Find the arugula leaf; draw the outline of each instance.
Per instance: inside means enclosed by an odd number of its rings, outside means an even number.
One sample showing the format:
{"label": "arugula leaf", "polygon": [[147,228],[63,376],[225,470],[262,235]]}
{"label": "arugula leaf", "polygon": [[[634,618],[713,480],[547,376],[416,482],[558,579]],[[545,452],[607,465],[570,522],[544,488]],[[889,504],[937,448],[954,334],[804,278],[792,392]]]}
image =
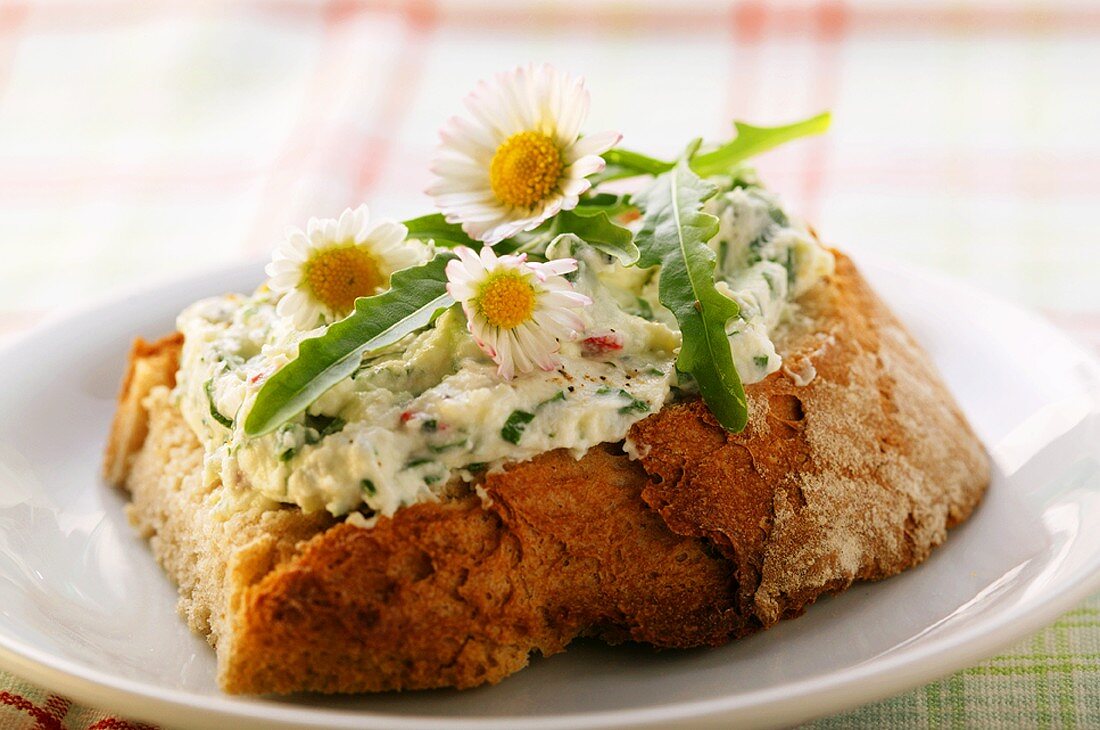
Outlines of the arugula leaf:
{"label": "arugula leaf", "polygon": [[408,237],[420,240],[433,240],[438,247],[453,248],[457,246],[467,246],[475,250],[480,250],[482,243],[471,238],[464,232],[460,224],[447,222],[443,214],[435,213],[407,220],[402,223],[408,230]]}
{"label": "arugula leaf", "polygon": [[736,136],[729,142],[711,151],[695,156],[691,163],[691,168],[698,174],[704,177],[715,174],[727,173],[736,164],[798,138],[824,133],[830,126],[831,116],[828,111],[792,124],[773,127],[760,127],[734,121]]}
{"label": "arugula leaf", "polygon": [[[728,173],[736,164],[798,138],[824,133],[830,126],[831,116],[827,111],[812,117],[786,125],[771,127],[761,127],[734,121],[736,136],[728,142],[713,150],[693,157],[690,162],[691,169],[701,176]],[[614,148],[603,155],[607,164],[603,171],[592,177],[594,184],[642,175],[658,175],[671,170],[676,163],[662,160],[621,148]]]}
{"label": "arugula leaf", "polygon": [[674,313],[682,332],[682,343],[676,366],[696,378],[703,398],[721,425],[732,433],[742,430],[747,423],[747,405],[744,390],[735,366],[725,328],[726,322],[740,313],[738,305],[715,288],[715,254],[706,244],[718,231],[718,219],[702,211],[703,203],[717,192],[716,188],[695,174],[685,158],[669,171],[657,177],[647,189],[634,197],[634,202],[644,211],[642,225],[635,238],[641,252],[638,266],[645,267],[660,265],[659,301]]}
{"label": "arugula leaf", "polygon": [[431,323],[437,315],[454,302],[446,290],[445,265],[456,256],[445,251],[424,264],[397,272],[392,276],[390,289],[378,295],[357,299],[354,313],[330,326],[323,335],[301,341],[298,357],[270,377],[262,387],[245,421],[245,434],[254,437],[268,433],[304,410],[329,389],[356,371],[364,354],[391,344]]}
{"label": "arugula leaf", "polygon": [[574,234],[597,250],[617,258],[623,266],[631,266],[638,260],[639,250],[633,241],[634,235],[630,230],[612,222],[605,211],[601,211],[579,213],[574,211],[563,211],[558,214],[555,223],[555,231],[560,234]]}
{"label": "arugula leaf", "polygon": [[612,193],[600,192],[585,195],[578,200],[577,207],[573,210],[582,215],[589,215],[601,210],[607,212],[609,216],[634,208],[630,203],[630,194],[617,195]]}
{"label": "arugula leaf", "polygon": [[658,175],[672,168],[673,163],[651,157],[643,154],[620,148],[614,148],[603,154],[606,164],[604,170],[592,176],[593,184],[597,185],[602,182],[642,175]]}

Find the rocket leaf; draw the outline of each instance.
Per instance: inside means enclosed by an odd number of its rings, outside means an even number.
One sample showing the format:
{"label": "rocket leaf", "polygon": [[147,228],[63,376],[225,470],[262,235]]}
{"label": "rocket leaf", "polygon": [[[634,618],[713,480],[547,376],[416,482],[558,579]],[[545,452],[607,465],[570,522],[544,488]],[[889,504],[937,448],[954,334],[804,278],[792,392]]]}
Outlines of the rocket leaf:
{"label": "rocket leaf", "polygon": [[[710,151],[694,156],[690,161],[690,168],[701,176],[729,173],[737,164],[795,139],[824,133],[830,127],[831,117],[829,111],[794,123],[772,127],[760,127],[737,121],[733,122],[737,134],[733,139]],[[671,170],[675,163],[662,160],[621,148],[614,148],[603,155],[607,164],[604,170],[592,178],[597,182],[601,182],[644,175],[658,175]]]}
{"label": "rocket leaf", "polygon": [[615,257],[624,266],[631,266],[638,260],[639,251],[633,240],[634,235],[630,230],[612,222],[605,210],[580,213],[573,211],[561,211],[555,219],[554,231],[559,234],[574,234],[599,251]]}
{"label": "rocket leaf", "polygon": [[728,173],[736,164],[798,138],[824,133],[830,125],[831,117],[827,111],[813,117],[791,124],[773,127],[760,127],[734,121],[736,136],[730,141],[711,151],[697,155],[691,160],[691,167],[698,174],[704,177],[715,174]]}
{"label": "rocket leaf", "polygon": [[245,434],[254,437],[269,433],[304,410],[328,390],[353,373],[361,363],[363,355],[389,345],[428,325],[454,301],[446,291],[445,265],[456,256],[444,251],[424,264],[393,273],[391,288],[381,294],[357,299],[354,312],[346,318],[333,324],[320,336],[303,340],[299,346],[299,355],[268,379],[261,389],[245,421]]}
{"label": "rocket leaf", "polygon": [[702,397],[721,425],[732,433],[742,430],[747,423],[747,405],[743,386],[734,364],[725,326],[728,320],[740,314],[738,305],[715,288],[715,255],[706,242],[718,232],[718,219],[702,211],[703,203],[716,193],[716,188],[693,172],[684,158],[667,172],[659,175],[647,189],[634,196],[633,202],[643,210],[642,225],[635,238],[641,253],[638,265],[644,267],[660,265],[659,301],[675,314],[682,334],[682,342],[677,361],[677,368],[692,375],[698,383]]}

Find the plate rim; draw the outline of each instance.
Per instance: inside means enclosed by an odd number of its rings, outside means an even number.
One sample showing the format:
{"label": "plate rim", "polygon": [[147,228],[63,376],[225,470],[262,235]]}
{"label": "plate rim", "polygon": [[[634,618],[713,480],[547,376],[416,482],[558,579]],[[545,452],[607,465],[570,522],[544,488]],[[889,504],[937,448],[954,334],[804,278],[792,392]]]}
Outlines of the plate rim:
{"label": "plate rim", "polygon": [[[886,698],[970,665],[1045,627],[1100,587],[1099,570],[1063,584],[1040,601],[1018,604],[959,634],[929,638],[888,656],[877,656],[838,672],[719,698],[681,701],[638,709],[618,709],[566,714],[522,716],[470,716],[455,718],[433,715],[394,715],[389,713],[269,703],[249,697],[204,696],[113,675],[51,654],[0,633],[0,668],[96,708],[109,704],[112,712],[165,725],[200,723],[205,727],[400,728],[512,728],[520,726],[538,730],[555,728],[644,726],[678,721],[689,724],[733,718],[746,727],[781,725],[821,717]],[[26,331],[7,338],[0,350],[0,362],[28,343],[69,322],[113,309],[130,300],[165,290],[199,286],[203,279],[232,277],[260,267],[260,262],[247,260],[204,267],[180,276],[144,283],[44,318]],[[847,252],[861,269],[873,269],[946,288],[956,295],[999,308],[1003,316],[1019,318],[1059,339],[1096,373],[1100,373],[1100,360],[1072,337],[1038,314],[943,273],[856,250]]]}

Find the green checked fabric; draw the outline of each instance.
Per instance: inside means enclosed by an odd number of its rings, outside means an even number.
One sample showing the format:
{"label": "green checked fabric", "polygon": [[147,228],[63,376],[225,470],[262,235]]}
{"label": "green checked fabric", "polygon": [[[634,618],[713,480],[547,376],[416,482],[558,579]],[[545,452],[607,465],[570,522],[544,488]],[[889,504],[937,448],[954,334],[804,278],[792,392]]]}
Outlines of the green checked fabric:
{"label": "green checked fabric", "polygon": [[803,726],[817,730],[860,727],[865,728],[1100,728],[1100,594],[1063,616],[1053,625],[1002,654],[980,664],[903,695]]}

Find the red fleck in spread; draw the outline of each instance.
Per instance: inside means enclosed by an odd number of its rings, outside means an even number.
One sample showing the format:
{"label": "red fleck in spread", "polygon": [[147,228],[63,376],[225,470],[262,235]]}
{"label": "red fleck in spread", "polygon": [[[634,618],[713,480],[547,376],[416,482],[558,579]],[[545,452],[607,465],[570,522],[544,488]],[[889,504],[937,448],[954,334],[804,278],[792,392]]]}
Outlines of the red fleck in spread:
{"label": "red fleck in spread", "polygon": [[623,346],[622,338],[617,334],[613,332],[605,334],[593,336],[583,339],[581,345],[583,354],[587,356],[602,354],[609,352],[622,350]]}

